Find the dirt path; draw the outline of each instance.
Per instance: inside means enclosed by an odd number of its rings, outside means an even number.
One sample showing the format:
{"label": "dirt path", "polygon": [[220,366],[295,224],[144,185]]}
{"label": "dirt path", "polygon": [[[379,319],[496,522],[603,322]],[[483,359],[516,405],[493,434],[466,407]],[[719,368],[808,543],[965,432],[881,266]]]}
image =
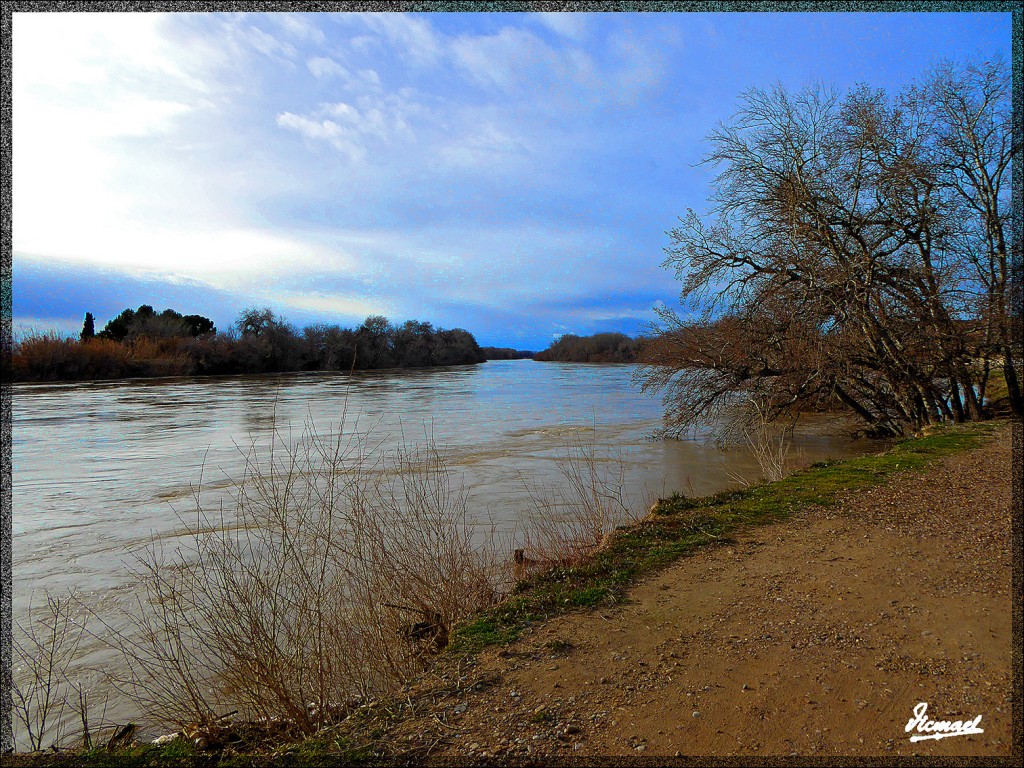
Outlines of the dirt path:
{"label": "dirt path", "polygon": [[[900,754],[1009,754],[1011,746],[1011,442],[1008,428],[985,446],[938,462],[924,472],[899,475],[890,484],[848,499],[838,508],[808,512],[781,524],[746,531],[731,545],[704,549],[635,587],[624,607],[563,616],[528,634],[508,649],[483,653],[465,681],[491,681],[444,700],[441,707],[402,726],[395,738],[410,745],[437,738],[432,754],[440,758],[511,756],[814,754],[855,755]],[[981,719],[982,734],[911,743],[905,728],[919,702],[926,702],[932,720]]]}

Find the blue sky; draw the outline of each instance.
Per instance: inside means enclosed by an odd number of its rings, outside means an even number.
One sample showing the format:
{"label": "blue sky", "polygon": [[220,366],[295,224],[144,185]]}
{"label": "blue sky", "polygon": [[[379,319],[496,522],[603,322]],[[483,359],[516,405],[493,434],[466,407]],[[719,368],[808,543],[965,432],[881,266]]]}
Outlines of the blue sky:
{"label": "blue sky", "polygon": [[211,317],[222,330],[247,306],[269,306],[300,327],[317,321],[356,325],[369,313],[469,329],[482,343],[540,349],[561,333],[640,332],[658,302],[676,304],[679,286],[661,264],[668,231],[687,208],[704,211],[713,169],[695,166],[709,149],[703,137],[735,111],[742,91],[779,82],[794,89],[815,81],[843,89],[861,81],[894,91],[920,77],[939,58],[1010,56],[1010,13],[680,14],[30,14],[13,15],[13,317],[16,329],[79,331],[86,310],[102,325],[124,308],[146,303]]}

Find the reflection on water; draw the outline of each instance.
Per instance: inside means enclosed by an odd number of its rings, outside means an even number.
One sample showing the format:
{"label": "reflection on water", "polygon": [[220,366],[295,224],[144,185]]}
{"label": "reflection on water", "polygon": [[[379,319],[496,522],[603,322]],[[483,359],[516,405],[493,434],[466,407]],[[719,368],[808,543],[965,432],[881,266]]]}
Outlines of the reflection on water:
{"label": "reflection on water", "polygon": [[[241,377],[151,379],[113,382],[15,385],[13,403],[13,533],[15,618],[23,618],[30,592],[60,592],[74,588],[99,603],[128,604],[134,597],[125,569],[130,553],[150,540],[179,532],[193,502],[193,486],[201,481],[215,502],[241,476],[248,448],[269,445],[273,430],[298,437],[307,421],[321,434],[368,429],[384,449],[431,441],[444,451],[449,466],[466,485],[480,520],[512,528],[528,500],[523,478],[535,485],[559,480],[557,464],[580,439],[592,440],[625,462],[628,494],[636,501],[678,490],[702,496],[727,486],[736,474],[754,477],[757,473],[749,455],[741,451],[724,452],[701,440],[656,442],[648,437],[660,425],[661,403],[629,384],[634,367],[543,363],[499,360],[472,367],[335,374],[296,374]],[[839,436],[814,429],[800,435],[797,447],[810,460],[849,455],[862,448]]]}

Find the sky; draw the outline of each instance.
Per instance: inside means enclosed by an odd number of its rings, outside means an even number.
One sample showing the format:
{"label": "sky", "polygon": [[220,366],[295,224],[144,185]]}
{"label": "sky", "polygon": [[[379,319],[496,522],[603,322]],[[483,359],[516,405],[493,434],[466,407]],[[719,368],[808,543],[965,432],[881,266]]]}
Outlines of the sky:
{"label": "sky", "polygon": [[1010,13],[451,13],[417,14],[381,13],[15,13],[13,24],[13,318],[16,337],[30,330],[77,333],[88,310],[100,328],[123,309],[144,304],[210,317],[224,331],[246,307],[269,307],[298,327],[322,322],[354,327],[370,314],[468,329],[481,344],[539,350],[563,333],[644,332],[660,305],[678,306],[679,285],[662,264],[668,231],[687,210],[706,211],[715,169],[701,164],[708,133],[736,112],[743,91],[780,83],[790,90],[817,83],[843,90],[860,83],[895,91],[921,78],[938,59],[1011,57]]}

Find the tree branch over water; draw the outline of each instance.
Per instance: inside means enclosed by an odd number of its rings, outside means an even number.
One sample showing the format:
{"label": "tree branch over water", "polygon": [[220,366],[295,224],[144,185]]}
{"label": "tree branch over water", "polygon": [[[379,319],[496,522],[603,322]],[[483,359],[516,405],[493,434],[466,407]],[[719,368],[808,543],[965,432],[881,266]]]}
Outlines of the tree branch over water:
{"label": "tree branch over water", "polygon": [[686,320],[667,309],[645,350],[639,378],[645,388],[664,390],[671,423],[679,429],[711,423],[738,405],[758,403],[757,413],[742,410],[740,421],[835,405],[851,410],[872,434],[900,434],[935,422],[975,420],[986,416],[986,391],[997,378],[1005,382],[1009,406],[1020,415],[1020,339],[1013,336],[1008,257],[1015,246],[1009,224],[1008,171],[1014,148],[1011,130],[1010,75],[1003,63],[940,64],[921,85],[893,96],[861,85],[842,96],[818,86],[791,93],[780,87],[748,90],[738,113],[708,136],[713,148],[703,162],[720,168],[708,219],[690,210],[669,233],[666,262],[682,283],[681,301],[694,310]]}

